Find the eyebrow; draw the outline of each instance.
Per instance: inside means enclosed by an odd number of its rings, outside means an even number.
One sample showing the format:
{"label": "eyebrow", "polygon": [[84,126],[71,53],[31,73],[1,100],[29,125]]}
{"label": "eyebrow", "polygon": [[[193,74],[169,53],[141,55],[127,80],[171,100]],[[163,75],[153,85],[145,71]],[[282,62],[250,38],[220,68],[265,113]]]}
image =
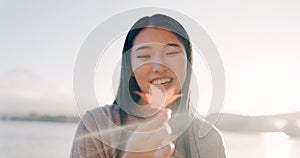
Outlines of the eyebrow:
{"label": "eyebrow", "polygon": [[180,45],[175,43],[168,43],[170,44],[166,44],[165,48],[167,46],[177,47],[180,47]]}
{"label": "eyebrow", "polygon": [[[136,51],[138,51],[142,49],[151,49],[151,46],[142,46],[137,48],[133,51],[135,52]],[[169,47],[167,46],[176,47],[180,47],[180,45],[175,43],[169,43],[164,46],[165,47]]]}
{"label": "eyebrow", "polygon": [[137,48],[133,51],[135,52],[138,51],[142,49],[151,49],[151,47],[149,46],[142,46]]}

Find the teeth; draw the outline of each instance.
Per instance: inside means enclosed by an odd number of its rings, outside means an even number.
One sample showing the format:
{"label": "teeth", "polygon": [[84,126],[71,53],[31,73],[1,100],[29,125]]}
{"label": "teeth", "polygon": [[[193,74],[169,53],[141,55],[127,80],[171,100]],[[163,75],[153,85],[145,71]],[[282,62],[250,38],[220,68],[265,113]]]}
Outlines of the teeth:
{"label": "teeth", "polygon": [[171,78],[165,78],[163,79],[159,79],[152,81],[152,83],[158,85],[159,84],[163,84],[171,81]]}

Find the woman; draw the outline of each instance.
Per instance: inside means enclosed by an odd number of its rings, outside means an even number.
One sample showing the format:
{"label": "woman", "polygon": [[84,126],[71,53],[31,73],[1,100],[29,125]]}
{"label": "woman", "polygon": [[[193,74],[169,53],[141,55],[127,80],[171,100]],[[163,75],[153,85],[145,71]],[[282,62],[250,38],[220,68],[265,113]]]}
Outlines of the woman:
{"label": "woman", "polygon": [[[189,88],[192,70],[191,66],[192,62],[192,47],[187,33],[180,23],[170,17],[159,14],[142,18],[136,22],[128,33],[125,41],[122,53],[122,62],[120,83],[117,95],[113,104],[102,107],[98,107],[92,110],[86,112],[77,129],[71,153],[71,157],[123,157],[127,158],[134,157],[182,157],[221,158],[225,157],[224,145],[219,131],[210,124],[198,117],[194,118],[195,114],[192,110],[189,104],[190,91]],[[203,137],[199,137],[200,126],[211,126],[211,131]]]}

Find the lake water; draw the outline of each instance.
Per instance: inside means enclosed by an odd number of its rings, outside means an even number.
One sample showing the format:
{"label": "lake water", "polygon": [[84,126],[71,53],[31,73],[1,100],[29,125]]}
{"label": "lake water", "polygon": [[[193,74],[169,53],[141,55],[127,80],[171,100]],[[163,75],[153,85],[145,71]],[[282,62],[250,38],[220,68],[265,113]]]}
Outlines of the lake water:
{"label": "lake water", "polygon": [[[69,157],[69,154],[74,133],[77,124],[71,123],[38,122],[16,121],[0,121],[0,158],[65,158]],[[300,138],[291,138],[282,133],[241,133],[223,132],[226,145],[227,155],[228,158],[300,158]]]}

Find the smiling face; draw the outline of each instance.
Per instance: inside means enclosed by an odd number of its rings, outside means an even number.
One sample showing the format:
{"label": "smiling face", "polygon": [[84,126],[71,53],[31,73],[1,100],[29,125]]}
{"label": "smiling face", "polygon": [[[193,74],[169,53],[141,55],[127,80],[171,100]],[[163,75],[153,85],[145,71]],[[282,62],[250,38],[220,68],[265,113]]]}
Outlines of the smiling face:
{"label": "smiling face", "polygon": [[167,90],[171,88],[174,89],[174,94],[179,93],[186,78],[187,70],[187,59],[185,50],[184,46],[180,41],[175,34],[169,31],[164,29],[156,28],[149,27],[142,30],[135,38],[133,42],[133,46],[131,52],[131,64],[133,71],[134,76],[142,92],[149,93],[149,90],[152,85]]}

